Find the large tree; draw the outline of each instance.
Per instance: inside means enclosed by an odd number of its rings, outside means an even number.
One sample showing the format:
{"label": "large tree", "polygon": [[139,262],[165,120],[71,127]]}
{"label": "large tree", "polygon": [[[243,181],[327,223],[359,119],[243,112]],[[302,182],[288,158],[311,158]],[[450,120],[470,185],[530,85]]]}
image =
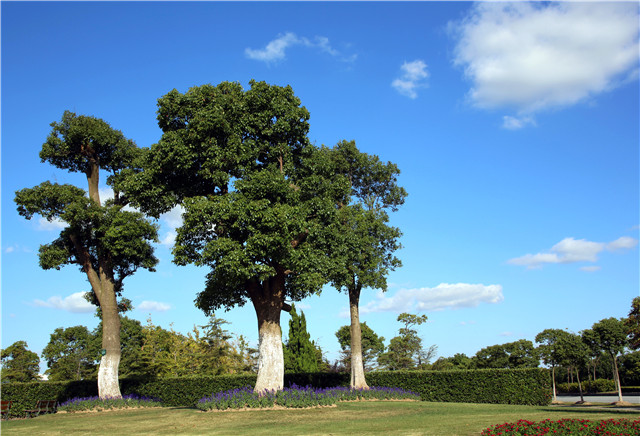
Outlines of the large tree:
{"label": "large tree", "polygon": [[44,269],[58,269],[66,265],[77,265],[86,276],[91,286],[92,300],[99,304],[103,328],[102,355],[98,375],[98,390],[101,398],[121,396],[118,381],[118,368],[121,357],[120,340],[120,319],[117,300],[123,290],[123,280],[141,268],[153,270],[157,262],[150,242],[157,241],[157,228],[139,213],[123,210],[128,200],[115,188],[113,199],[102,203],[99,192],[101,171],[108,173],[107,184],[114,187],[123,170],[135,168],[135,163],[141,152],[132,141],[100,119],[65,111],[60,122],[51,123],[52,130],[40,152],[40,159],[62,169],[86,175],[88,193],[74,185],[45,182],[33,188],[18,191],[15,198],[19,214],[29,219],[38,214],[50,221],[59,220],[66,224],[59,237],[50,244],[42,245],[39,250],[40,266]]}
{"label": "large tree", "polygon": [[560,336],[556,344],[558,353],[557,354],[562,365],[575,372],[578,384],[581,402],[584,402],[583,392],[579,374],[581,368],[585,366],[589,355],[589,349],[580,336],[576,334],[568,332],[564,332],[564,334]]}
{"label": "large tree", "polygon": [[625,348],[628,344],[627,331],[625,327],[624,321],[611,317],[612,318],[603,319],[593,325],[591,330],[594,332],[595,339],[600,349],[610,356],[613,364],[613,374],[618,394],[618,401],[623,402],[618,365],[618,356],[624,352]]}
{"label": "large tree", "polygon": [[259,356],[256,392],[283,389],[284,371],[280,312],[291,308],[284,300],[297,301],[322,289],[327,275],[336,263],[336,204],[344,201],[348,193],[346,178],[334,174],[329,160],[307,139],[309,114],[291,88],[250,81],[251,89],[244,91],[239,84],[225,82],[216,86],[206,85],[192,88],[183,94],[174,90],[158,100],[158,121],[163,133],[160,141],[152,146],[140,173],[131,172],[131,176],[123,183],[124,189],[142,209],[156,216],[179,204],[184,208],[183,223],[179,229],[174,250],[174,262],[180,265],[193,264],[210,268],[204,289],[197,296],[195,304],[207,314],[251,302],[256,312],[259,335]]}
{"label": "large tree", "polygon": [[1,368],[1,378],[2,382],[29,382],[38,380],[39,364],[39,358],[37,354],[27,349],[28,345],[25,341],[18,341],[4,349],[0,350]]}
{"label": "large tree", "polygon": [[553,401],[557,401],[557,394],[555,372],[556,367],[561,363],[561,339],[568,333],[563,330],[557,329],[546,329],[536,335],[535,339],[536,343],[540,343],[537,351],[545,364],[551,366],[552,372]]}
{"label": "large tree", "polygon": [[98,356],[96,352],[98,350],[92,347],[92,335],[85,326],[78,325],[73,327],[63,328],[56,328],[50,337],[50,341],[45,347],[42,352],[42,357],[47,361],[48,369],[46,373],[51,381],[70,380],[82,380],[95,377],[95,362]]}
{"label": "large tree", "polygon": [[400,248],[399,240],[401,233],[399,229],[389,225],[388,212],[396,210],[402,204],[407,194],[405,190],[397,185],[397,177],[400,172],[396,165],[390,162],[384,163],[377,156],[364,153],[358,150],[354,141],[342,141],[331,149],[323,149],[331,158],[335,173],[344,176],[349,181],[350,195],[346,201],[338,203],[341,243],[340,268],[334,270],[331,279],[333,287],[348,294],[350,313],[351,388],[369,388],[365,380],[359,305],[360,295],[363,288],[387,289],[386,275],[402,264],[394,255],[394,251]]}

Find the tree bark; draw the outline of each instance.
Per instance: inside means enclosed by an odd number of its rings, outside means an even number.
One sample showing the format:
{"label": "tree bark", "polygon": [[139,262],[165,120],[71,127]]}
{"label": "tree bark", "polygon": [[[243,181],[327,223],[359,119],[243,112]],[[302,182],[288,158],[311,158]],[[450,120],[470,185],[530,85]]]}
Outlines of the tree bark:
{"label": "tree bark", "polygon": [[579,371],[577,367],[575,369],[579,390],[581,400],[580,400],[583,404],[584,402],[583,391],[582,389],[580,380],[579,375]]}
{"label": "tree bark", "polygon": [[259,343],[258,373],[254,392],[259,393],[282,390],[284,386],[284,361],[282,341],[282,334],[280,324],[280,315],[284,302],[284,272],[279,272],[277,276],[266,280],[262,283],[253,282],[247,287],[258,319]]}
{"label": "tree bark", "polygon": [[102,313],[102,348],[107,352],[101,359],[98,374],[98,389],[100,398],[121,398],[121,394],[119,386],[118,373],[121,356],[120,341],[120,329],[121,325],[113,283],[108,280],[102,281],[102,288],[99,300]]}
{"label": "tree bark", "polygon": [[617,363],[617,356],[613,355],[612,355],[614,367],[614,371],[615,379],[616,384],[618,393],[618,401],[622,403],[623,400],[620,381],[618,368]]}
{"label": "tree bark", "polygon": [[361,288],[354,283],[354,287],[349,289],[350,314],[351,322],[350,328],[351,338],[351,375],[350,386],[354,389],[369,389],[365,379],[363,358],[362,353],[362,341],[361,328],[359,318],[359,299]]}
{"label": "tree bark", "polygon": [[555,380],[555,366],[552,366],[552,380],[553,396],[553,400],[554,402],[557,401],[556,383]]}

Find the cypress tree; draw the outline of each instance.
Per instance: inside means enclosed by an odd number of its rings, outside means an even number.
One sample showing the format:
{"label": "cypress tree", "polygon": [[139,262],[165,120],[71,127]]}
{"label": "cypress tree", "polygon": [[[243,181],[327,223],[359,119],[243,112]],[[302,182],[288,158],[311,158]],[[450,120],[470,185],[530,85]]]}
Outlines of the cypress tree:
{"label": "cypress tree", "polygon": [[303,311],[299,316],[293,303],[290,312],[291,317],[289,324],[289,335],[288,340],[284,346],[284,357],[285,371],[296,372],[318,372],[320,369],[317,348],[314,342],[310,340],[310,334],[307,332],[306,319]]}

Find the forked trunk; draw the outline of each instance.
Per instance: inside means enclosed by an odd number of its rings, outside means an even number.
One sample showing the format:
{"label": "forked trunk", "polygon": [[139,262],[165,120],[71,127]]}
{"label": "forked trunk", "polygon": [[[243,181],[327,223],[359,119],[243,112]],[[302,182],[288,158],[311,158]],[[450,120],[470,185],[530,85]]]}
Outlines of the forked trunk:
{"label": "forked trunk", "polygon": [[277,277],[265,281],[262,285],[255,283],[251,284],[249,292],[258,318],[259,341],[258,373],[254,392],[261,393],[267,391],[278,391],[284,388],[284,362],[282,340],[282,334],[280,324],[280,315],[284,302],[283,296],[284,292],[284,276]]}
{"label": "forked trunk", "polygon": [[359,318],[359,304],[360,288],[354,285],[354,289],[349,289],[350,313],[351,323],[350,327],[351,339],[350,348],[351,346],[351,375],[350,386],[354,389],[369,389],[365,379],[363,358],[362,353],[362,339],[361,328]]}

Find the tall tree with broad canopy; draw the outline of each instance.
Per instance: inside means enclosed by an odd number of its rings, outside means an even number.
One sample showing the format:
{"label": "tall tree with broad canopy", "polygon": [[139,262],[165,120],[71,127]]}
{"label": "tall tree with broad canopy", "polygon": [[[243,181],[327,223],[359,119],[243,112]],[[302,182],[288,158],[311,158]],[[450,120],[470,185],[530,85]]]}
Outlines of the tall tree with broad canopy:
{"label": "tall tree with broad canopy", "polygon": [[426,315],[416,315],[407,313],[403,313],[398,316],[397,320],[405,325],[399,329],[399,335],[391,339],[387,351],[378,357],[378,363],[382,366],[389,370],[399,370],[420,369],[430,361],[436,354],[437,346],[433,345],[429,349],[425,350],[422,345],[422,339],[413,327],[425,323],[428,319]]}
{"label": "tall tree with broad canopy", "polygon": [[534,368],[539,366],[539,357],[538,352],[531,341],[522,339],[517,341],[503,344],[486,347],[478,351],[473,358],[476,368]]}
{"label": "tall tree with broad canopy", "polygon": [[280,312],[291,308],[284,300],[297,301],[322,289],[327,275],[336,266],[337,204],[347,200],[348,184],[345,178],[334,174],[328,157],[311,144],[307,138],[309,113],[289,87],[272,86],[262,82],[250,81],[251,89],[244,91],[240,84],[227,82],[190,88],[185,94],[173,90],[158,100],[158,121],[163,133],[160,141],[152,146],[145,160],[142,172],[131,171],[128,179],[123,182],[123,189],[145,211],[156,216],[179,204],[185,209],[173,251],[175,263],[179,265],[193,264],[210,268],[204,289],[197,296],[195,305],[209,315],[221,308],[228,309],[251,302],[256,312],[259,335],[259,356],[256,392],[283,389],[284,369]]}
{"label": "tall tree with broad canopy", "polygon": [[546,329],[535,336],[535,342],[540,344],[538,347],[539,354],[545,364],[551,366],[552,372],[553,401],[557,401],[557,394],[555,372],[556,367],[560,365],[561,361],[561,339],[568,333],[560,329]]}
{"label": "tall tree with broad canopy", "polygon": [[561,364],[569,369],[575,371],[577,379],[581,401],[584,402],[583,392],[579,375],[580,369],[585,365],[588,360],[589,352],[588,346],[584,342],[580,336],[576,334],[568,332],[564,332],[564,334],[558,337],[557,345],[558,355]]}
{"label": "tall tree with broad canopy", "polygon": [[629,344],[630,348],[636,350],[640,350],[640,297],[635,297],[632,301],[631,305],[631,309],[628,316],[625,321],[625,324],[629,338]]}
{"label": "tall tree with broad canopy", "polygon": [[342,141],[331,149],[322,148],[331,157],[335,174],[342,175],[349,181],[350,195],[347,201],[338,203],[341,241],[340,245],[341,251],[340,268],[334,270],[331,280],[333,287],[348,294],[351,321],[350,325],[351,377],[350,384],[353,389],[368,389],[365,377],[362,344],[362,334],[359,313],[359,304],[362,288],[387,289],[386,275],[402,264],[393,253],[401,247],[399,240],[401,233],[399,229],[389,225],[388,211],[396,211],[402,205],[407,194],[405,190],[397,185],[397,177],[400,172],[396,165],[390,162],[382,163],[378,156],[366,154],[358,150],[354,141]]}
{"label": "tall tree with broad canopy", "polygon": [[157,241],[157,228],[139,213],[122,210],[128,201],[114,188],[114,199],[101,203],[99,185],[101,170],[109,173],[107,184],[113,187],[124,169],[135,168],[135,162],[142,152],[134,143],[101,119],[65,111],[60,122],[53,122],[51,132],[40,153],[40,158],[58,168],[85,174],[89,193],[73,185],[44,182],[33,188],[17,191],[15,198],[19,214],[30,220],[36,213],[50,221],[58,220],[67,224],[56,240],[39,248],[40,266],[44,269],[58,269],[66,265],[78,265],[91,285],[91,299],[99,305],[103,329],[102,348],[103,352],[98,373],[99,397],[121,397],[118,381],[118,368],[121,357],[120,340],[120,321],[117,298],[123,292],[123,280],[141,268],[153,271],[157,262],[150,242]]}
{"label": "tall tree with broad canopy", "polygon": [[623,402],[620,380],[618,365],[618,355],[622,354],[628,344],[627,331],[624,321],[612,317],[601,320],[593,325],[591,330],[593,331],[596,341],[601,350],[608,354],[612,360],[614,373],[613,374],[618,394],[618,401]]}

